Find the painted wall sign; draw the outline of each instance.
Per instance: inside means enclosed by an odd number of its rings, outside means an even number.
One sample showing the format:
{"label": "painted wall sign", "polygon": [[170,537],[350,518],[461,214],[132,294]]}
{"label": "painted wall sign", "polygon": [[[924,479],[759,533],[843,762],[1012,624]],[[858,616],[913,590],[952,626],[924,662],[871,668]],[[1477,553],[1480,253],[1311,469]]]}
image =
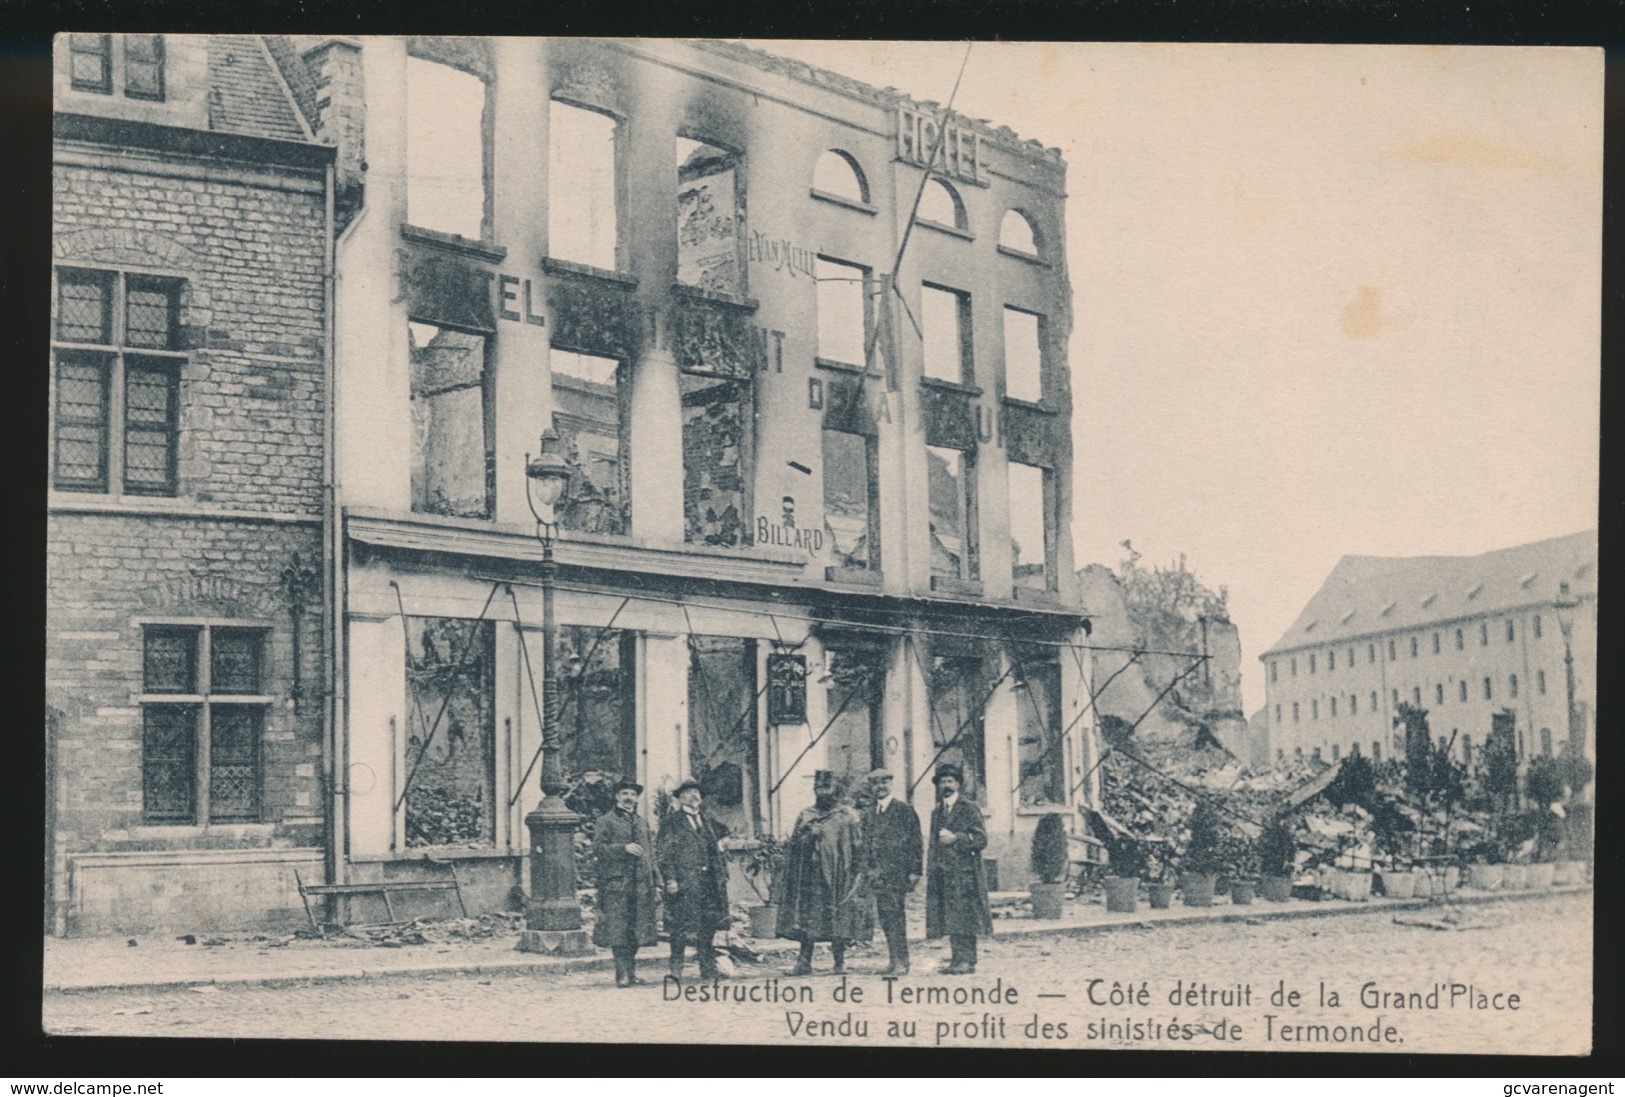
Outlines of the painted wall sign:
{"label": "painted wall sign", "polygon": [[749,261],[770,266],[776,272],[787,272],[792,278],[799,274],[814,279],[818,250],[797,245],[787,239],[773,239],[764,233],[752,230],[749,237],[747,252]]}
{"label": "painted wall sign", "polygon": [[821,551],[824,539],[823,529],[797,527],[795,515],[795,502],[793,496],[784,496],[780,521],[774,522],[765,516],[757,516],[756,543],[774,545],[781,547],[804,549],[811,555],[815,555]]}
{"label": "painted wall sign", "polygon": [[900,106],[897,111],[897,157],[904,161],[924,168],[930,163],[933,149],[941,133],[943,144],[937,162],[937,170],[946,175],[979,185],[988,185],[983,170],[979,135],[969,129],[949,122],[943,133],[933,115]]}
{"label": "painted wall sign", "polygon": [[[541,326],[545,325],[544,317],[532,311],[533,294],[532,281],[505,274],[499,274],[497,278],[499,299],[498,315],[499,319],[514,322],[520,322]],[[523,315],[516,309],[509,307],[510,303],[518,305],[521,296],[513,291],[522,283]]]}

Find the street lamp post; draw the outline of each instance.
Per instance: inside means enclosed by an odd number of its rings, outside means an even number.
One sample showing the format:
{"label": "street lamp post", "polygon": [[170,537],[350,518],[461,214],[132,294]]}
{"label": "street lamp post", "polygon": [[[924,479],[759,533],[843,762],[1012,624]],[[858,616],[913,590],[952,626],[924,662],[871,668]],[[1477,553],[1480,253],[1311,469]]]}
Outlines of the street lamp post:
{"label": "street lamp post", "polygon": [[1582,755],[1584,748],[1584,723],[1576,719],[1575,685],[1572,646],[1572,631],[1574,620],[1574,613],[1579,603],[1571,596],[1569,582],[1560,583],[1559,595],[1555,605],[1564,644],[1564,659],[1566,688],[1568,749]]}
{"label": "street lamp post", "polygon": [[559,528],[553,509],[570,477],[570,468],[560,453],[560,439],[551,428],[542,434],[538,456],[526,455],[526,493],[542,551],[540,574],[543,602],[542,649],[544,701],[541,753],[541,798],[536,808],[524,817],[530,840],[531,887],[526,909],[526,928],[519,943],[520,950],[561,955],[582,955],[592,951],[575,891],[574,836],[580,818],[564,803],[565,782],[560,760],[558,687],[556,669],[557,630],[554,601],[557,569],[553,551]]}

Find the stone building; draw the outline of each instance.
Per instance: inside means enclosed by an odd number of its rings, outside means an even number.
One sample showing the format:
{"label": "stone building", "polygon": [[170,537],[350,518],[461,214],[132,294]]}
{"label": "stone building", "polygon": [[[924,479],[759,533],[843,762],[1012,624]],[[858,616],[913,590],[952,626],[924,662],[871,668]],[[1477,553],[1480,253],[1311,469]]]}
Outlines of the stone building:
{"label": "stone building", "polygon": [[[1390,758],[1403,737],[1393,722],[1400,702],[1426,709],[1433,738],[1451,742],[1455,757],[1469,761],[1490,732],[1494,715],[1511,713],[1518,759],[1561,752],[1569,738],[1595,761],[1597,535],[1590,531],[1467,557],[1344,557],[1281,639],[1260,656],[1265,670],[1266,702],[1263,718],[1268,754],[1276,761],[1316,757],[1328,763],[1351,753]],[[1566,654],[1573,658],[1573,710],[1570,718]]]}
{"label": "stone building", "polygon": [[[1071,545],[1070,304],[1063,247],[1064,165],[1055,151],[927,104],[733,44],[678,41],[373,38],[324,44],[331,111],[354,121],[337,150],[340,193],[355,179],[356,214],[338,240],[336,417],[345,563],[339,771],[349,775],[335,830],[351,880],[440,872],[425,861],[455,859],[473,903],[505,906],[526,880],[524,814],[536,805],[543,676],[535,530],[523,470],[544,429],[557,431],[573,477],[559,506],[560,693],[565,768],[634,774],[654,793],[696,776],[720,819],[739,837],[786,832],[823,767],[858,776],[884,763],[917,804],[928,803],[935,760],[965,764],[1006,880],[1024,877],[1033,820],[1089,798],[1092,743]],[[911,229],[910,214],[931,158],[936,165]]]}
{"label": "stone building", "polygon": [[175,926],[204,930],[287,919],[301,908],[290,870],[320,877],[324,853],[323,733],[327,726],[323,603],[327,249],[332,149],[315,142],[262,39],[246,36],[69,34],[55,40],[54,240],[48,513],[46,930],[56,932],[131,932]]}

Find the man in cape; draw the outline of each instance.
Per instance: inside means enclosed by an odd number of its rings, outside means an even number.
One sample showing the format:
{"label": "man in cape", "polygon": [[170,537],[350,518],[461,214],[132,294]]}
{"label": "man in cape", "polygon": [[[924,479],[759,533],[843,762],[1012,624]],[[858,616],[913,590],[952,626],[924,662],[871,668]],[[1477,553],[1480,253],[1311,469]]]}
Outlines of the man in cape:
{"label": "man in cape", "polygon": [[790,975],[810,975],[815,942],[829,942],[835,974],[845,972],[845,953],[848,942],[871,937],[867,892],[861,874],[865,864],[862,817],[856,809],[840,801],[838,782],[831,771],[817,771],[814,780],[815,804],[800,812],[788,843],[785,864],[779,875],[778,936],[800,942],[800,953]]}

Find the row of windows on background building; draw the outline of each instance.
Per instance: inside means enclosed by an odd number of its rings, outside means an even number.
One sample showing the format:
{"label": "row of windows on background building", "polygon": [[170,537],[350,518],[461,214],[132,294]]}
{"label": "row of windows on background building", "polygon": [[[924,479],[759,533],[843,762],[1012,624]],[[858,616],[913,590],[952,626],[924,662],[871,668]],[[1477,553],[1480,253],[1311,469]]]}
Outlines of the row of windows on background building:
{"label": "row of windows on background building", "polygon": [[[1516,699],[1521,695],[1518,674],[1508,674],[1507,690],[1509,699]],[[1470,700],[1470,688],[1467,679],[1459,679],[1457,683],[1456,698],[1460,704]],[[1494,699],[1493,679],[1487,675],[1481,682],[1482,700],[1489,701]],[[1433,703],[1440,706],[1446,703],[1447,690],[1443,683],[1436,683],[1433,688]],[[1351,693],[1346,697],[1346,713],[1350,716],[1359,715],[1359,696]],[[1544,669],[1536,672],[1537,693],[1544,696],[1547,692],[1547,681]],[[1422,686],[1412,686],[1410,702],[1418,706],[1423,704]],[[1332,697],[1328,699],[1328,716],[1335,719],[1339,712],[1339,698]],[[1320,718],[1320,704],[1317,698],[1309,702],[1311,720]],[[1371,691],[1368,712],[1377,712],[1378,696],[1377,691]],[[1291,702],[1291,713],[1294,723],[1300,720],[1300,702]],[[1396,708],[1401,700],[1400,691],[1394,688],[1391,692],[1391,702]],[[1275,720],[1280,723],[1282,715],[1282,703],[1275,704]]]}
{"label": "row of windows on background building", "polygon": [[[1490,646],[1490,624],[1486,621],[1478,624],[1477,631],[1479,646]],[[1505,642],[1515,643],[1517,633],[1515,620],[1509,619],[1504,622]],[[1461,652],[1466,646],[1466,628],[1455,628],[1454,633],[1454,649]],[[1531,626],[1534,640],[1543,638],[1543,618],[1537,614],[1532,617]],[[1443,650],[1441,631],[1432,631],[1430,641],[1432,654],[1441,654]],[[1386,643],[1387,657],[1390,662],[1399,659],[1398,639],[1388,639]],[[1408,637],[1409,656],[1416,659],[1421,653],[1421,645],[1419,636]],[[1333,649],[1326,652],[1326,671],[1336,671],[1338,664],[1337,651]],[[1366,645],[1367,662],[1374,664],[1377,660],[1378,644],[1373,642]],[[1307,673],[1316,674],[1318,661],[1316,652],[1307,654]],[[1344,665],[1352,669],[1356,664],[1356,648],[1352,646],[1347,649]],[[1294,656],[1288,659],[1289,676],[1298,675],[1298,659]],[[1271,682],[1279,680],[1279,661],[1270,661]]]}
{"label": "row of windows on background building", "polygon": [[[1440,733],[1435,740],[1441,749],[1454,754],[1465,764],[1471,765],[1474,757],[1472,736],[1468,734],[1459,735],[1454,728],[1448,735]],[[1538,732],[1540,756],[1552,757],[1556,748],[1551,728],[1541,727]],[[1383,760],[1381,740],[1370,740],[1370,756],[1374,762]],[[1524,757],[1525,743],[1523,732],[1517,731],[1515,739],[1515,752],[1519,759]],[[1342,744],[1332,742],[1329,746],[1331,762],[1338,761],[1342,755]],[[1359,756],[1363,753],[1360,741],[1354,740],[1348,744],[1349,756]],[[1309,756],[1317,763],[1324,761],[1321,746],[1310,747]],[[1305,757],[1304,747],[1294,747],[1294,760],[1301,763]],[[1285,748],[1276,748],[1276,762],[1285,761]],[[1459,745],[1459,755],[1455,751]]]}

